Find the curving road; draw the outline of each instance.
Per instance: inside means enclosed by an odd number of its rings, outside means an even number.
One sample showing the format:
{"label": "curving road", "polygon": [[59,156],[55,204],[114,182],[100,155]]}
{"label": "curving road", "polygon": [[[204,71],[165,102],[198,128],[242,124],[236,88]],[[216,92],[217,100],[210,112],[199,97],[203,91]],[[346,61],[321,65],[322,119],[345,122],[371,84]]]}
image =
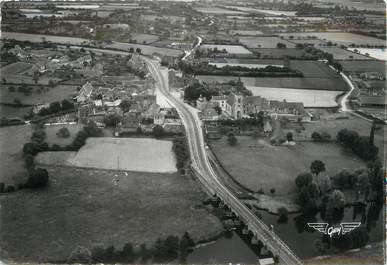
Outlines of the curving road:
{"label": "curving road", "polygon": [[167,72],[163,73],[157,61],[143,57],[151,73],[158,84],[157,88],[162,96],[164,96],[171,106],[175,107],[179,113],[185,126],[190,150],[193,170],[198,179],[210,194],[216,194],[224,203],[228,205],[237,216],[247,225],[249,230],[252,231],[257,238],[262,241],[273,254],[278,256],[282,264],[303,264],[301,260],[289,249],[285,243],[246,207],[217,177],[212,168],[206,153],[203,135],[202,133],[201,122],[198,117],[197,113],[194,109],[175,98],[169,93],[169,88]]}

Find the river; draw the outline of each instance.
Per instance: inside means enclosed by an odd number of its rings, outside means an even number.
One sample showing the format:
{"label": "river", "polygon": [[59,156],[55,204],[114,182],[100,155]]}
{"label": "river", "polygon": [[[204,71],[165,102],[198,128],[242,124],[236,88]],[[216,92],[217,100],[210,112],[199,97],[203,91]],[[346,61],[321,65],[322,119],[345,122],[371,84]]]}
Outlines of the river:
{"label": "river", "polygon": [[[289,214],[287,223],[278,224],[278,215],[273,215],[263,210],[258,213],[260,213],[264,222],[268,225],[274,225],[274,229],[277,234],[301,259],[309,259],[315,257],[333,253],[332,250],[323,253],[317,248],[316,243],[322,238],[322,234],[308,227],[306,222],[323,222],[319,214],[312,218],[306,218],[298,214]],[[193,252],[188,256],[187,261],[190,264],[194,263],[221,264],[231,263],[256,264],[258,259],[258,251],[257,247],[252,247],[240,232],[234,231],[211,243],[205,244],[198,248],[195,248]],[[373,243],[382,241],[384,237],[384,216],[383,205],[371,205],[370,203],[364,207],[349,207],[345,208],[344,215],[342,222],[360,222],[367,227],[369,238],[369,243]]]}

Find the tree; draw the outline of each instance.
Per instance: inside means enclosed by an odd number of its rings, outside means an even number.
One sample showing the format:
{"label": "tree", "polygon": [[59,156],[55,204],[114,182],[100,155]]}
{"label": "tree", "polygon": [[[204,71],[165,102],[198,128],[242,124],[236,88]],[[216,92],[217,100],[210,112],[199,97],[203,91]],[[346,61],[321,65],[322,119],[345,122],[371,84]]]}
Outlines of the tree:
{"label": "tree", "polygon": [[222,112],[222,110],[220,106],[218,105],[217,104],[214,108],[214,109],[217,113],[219,116]]}
{"label": "tree", "polygon": [[54,81],[50,79],[48,82],[48,86],[52,88],[55,86],[55,82]]}
{"label": "tree", "polygon": [[293,134],[290,132],[289,131],[286,135],[286,136],[288,142],[292,142],[293,140]]}
{"label": "tree", "polygon": [[280,207],[278,210],[279,218],[277,222],[280,223],[286,223],[288,219],[288,210],[284,207]]}
{"label": "tree", "polygon": [[312,173],[317,175],[322,172],[326,170],[325,168],[325,164],[321,161],[320,160],[316,160],[311,163],[310,169]]}
{"label": "tree", "polygon": [[31,141],[37,143],[43,143],[46,138],[46,134],[45,130],[41,129],[39,129],[33,132],[31,137]]}
{"label": "tree", "polygon": [[61,104],[58,102],[52,102],[51,104],[50,102],[49,108],[49,112],[52,113],[56,113],[60,111],[61,111]]}
{"label": "tree", "polygon": [[22,104],[20,99],[19,98],[15,98],[14,100],[14,104],[17,106],[21,106]]}
{"label": "tree", "polygon": [[323,175],[318,178],[318,184],[320,192],[323,194],[330,191],[332,187],[331,181],[329,177],[327,175]]}
{"label": "tree", "polygon": [[155,137],[158,138],[162,137],[164,134],[164,130],[162,126],[161,125],[157,125],[153,128],[152,132]]}
{"label": "tree", "polygon": [[104,119],[104,123],[105,123],[107,127],[113,127],[117,126],[117,124],[121,122],[121,116],[115,113],[109,113],[111,114],[107,114]]}
{"label": "tree", "polygon": [[34,170],[33,170],[30,175],[27,181],[26,186],[29,188],[41,188],[47,186],[49,178],[49,177],[48,173],[46,169],[38,168]]}
{"label": "tree", "polygon": [[362,172],[357,178],[359,190],[364,194],[365,194],[366,199],[367,198],[371,185],[370,183],[368,174],[366,172]]}
{"label": "tree", "polygon": [[56,135],[61,138],[66,138],[70,137],[70,131],[67,129],[69,128],[63,127],[57,131]]}
{"label": "tree", "polygon": [[141,54],[142,50],[141,52],[141,48],[136,48],[136,53]]}
{"label": "tree", "polygon": [[66,99],[64,99],[63,101],[62,99],[61,106],[62,110],[67,110],[74,109],[74,103],[73,103]]}
{"label": "tree", "polygon": [[129,99],[126,99],[122,100],[120,104],[119,105],[119,106],[123,112],[124,113],[129,112],[130,108],[132,104],[130,100]]}
{"label": "tree", "polygon": [[234,134],[230,133],[228,136],[228,139],[227,140],[229,145],[231,146],[235,146],[237,143],[237,139]]}
{"label": "tree", "polygon": [[277,44],[277,48],[280,49],[286,49],[287,45],[286,47],[286,44],[280,42],[278,43]]}
{"label": "tree", "polygon": [[307,173],[302,173],[297,176],[295,182],[297,187],[300,189],[305,186],[308,186],[311,182],[312,184],[313,177],[310,173],[306,172]]}
{"label": "tree", "polygon": [[344,194],[340,191],[338,190],[334,190],[328,198],[328,200],[326,206],[326,212],[325,210],[326,216],[326,220],[333,222],[338,221],[338,219],[342,217],[343,212],[345,205],[345,198]]}

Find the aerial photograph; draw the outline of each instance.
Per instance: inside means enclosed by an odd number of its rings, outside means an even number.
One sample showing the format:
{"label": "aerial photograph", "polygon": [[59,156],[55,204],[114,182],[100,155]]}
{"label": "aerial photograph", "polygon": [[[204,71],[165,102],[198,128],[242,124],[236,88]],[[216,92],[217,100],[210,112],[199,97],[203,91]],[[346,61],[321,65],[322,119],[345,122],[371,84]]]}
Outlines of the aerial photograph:
{"label": "aerial photograph", "polygon": [[386,137],[386,5],[383,0],[6,0],[0,2],[0,265],[37,264],[134,264],[256,265],[319,265],[386,264]]}

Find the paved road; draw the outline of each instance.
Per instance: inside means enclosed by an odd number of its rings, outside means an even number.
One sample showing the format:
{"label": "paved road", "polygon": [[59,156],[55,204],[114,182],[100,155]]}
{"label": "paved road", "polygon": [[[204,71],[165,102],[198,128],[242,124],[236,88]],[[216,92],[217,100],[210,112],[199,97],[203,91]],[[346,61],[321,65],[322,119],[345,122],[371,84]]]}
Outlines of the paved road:
{"label": "paved road", "polygon": [[255,235],[260,240],[276,255],[278,255],[281,263],[286,264],[303,264],[301,260],[290,250],[284,242],[261,221],[240,201],[234,195],[218,178],[214,172],[207,157],[204,145],[204,141],[202,132],[201,123],[195,110],[172,96],[169,92],[168,78],[166,72],[161,71],[158,62],[144,57],[151,73],[158,83],[157,88],[168,101],[170,105],[175,107],[179,113],[185,126],[190,149],[193,169],[199,180],[208,191],[209,193],[218,195],[247,226]]}

